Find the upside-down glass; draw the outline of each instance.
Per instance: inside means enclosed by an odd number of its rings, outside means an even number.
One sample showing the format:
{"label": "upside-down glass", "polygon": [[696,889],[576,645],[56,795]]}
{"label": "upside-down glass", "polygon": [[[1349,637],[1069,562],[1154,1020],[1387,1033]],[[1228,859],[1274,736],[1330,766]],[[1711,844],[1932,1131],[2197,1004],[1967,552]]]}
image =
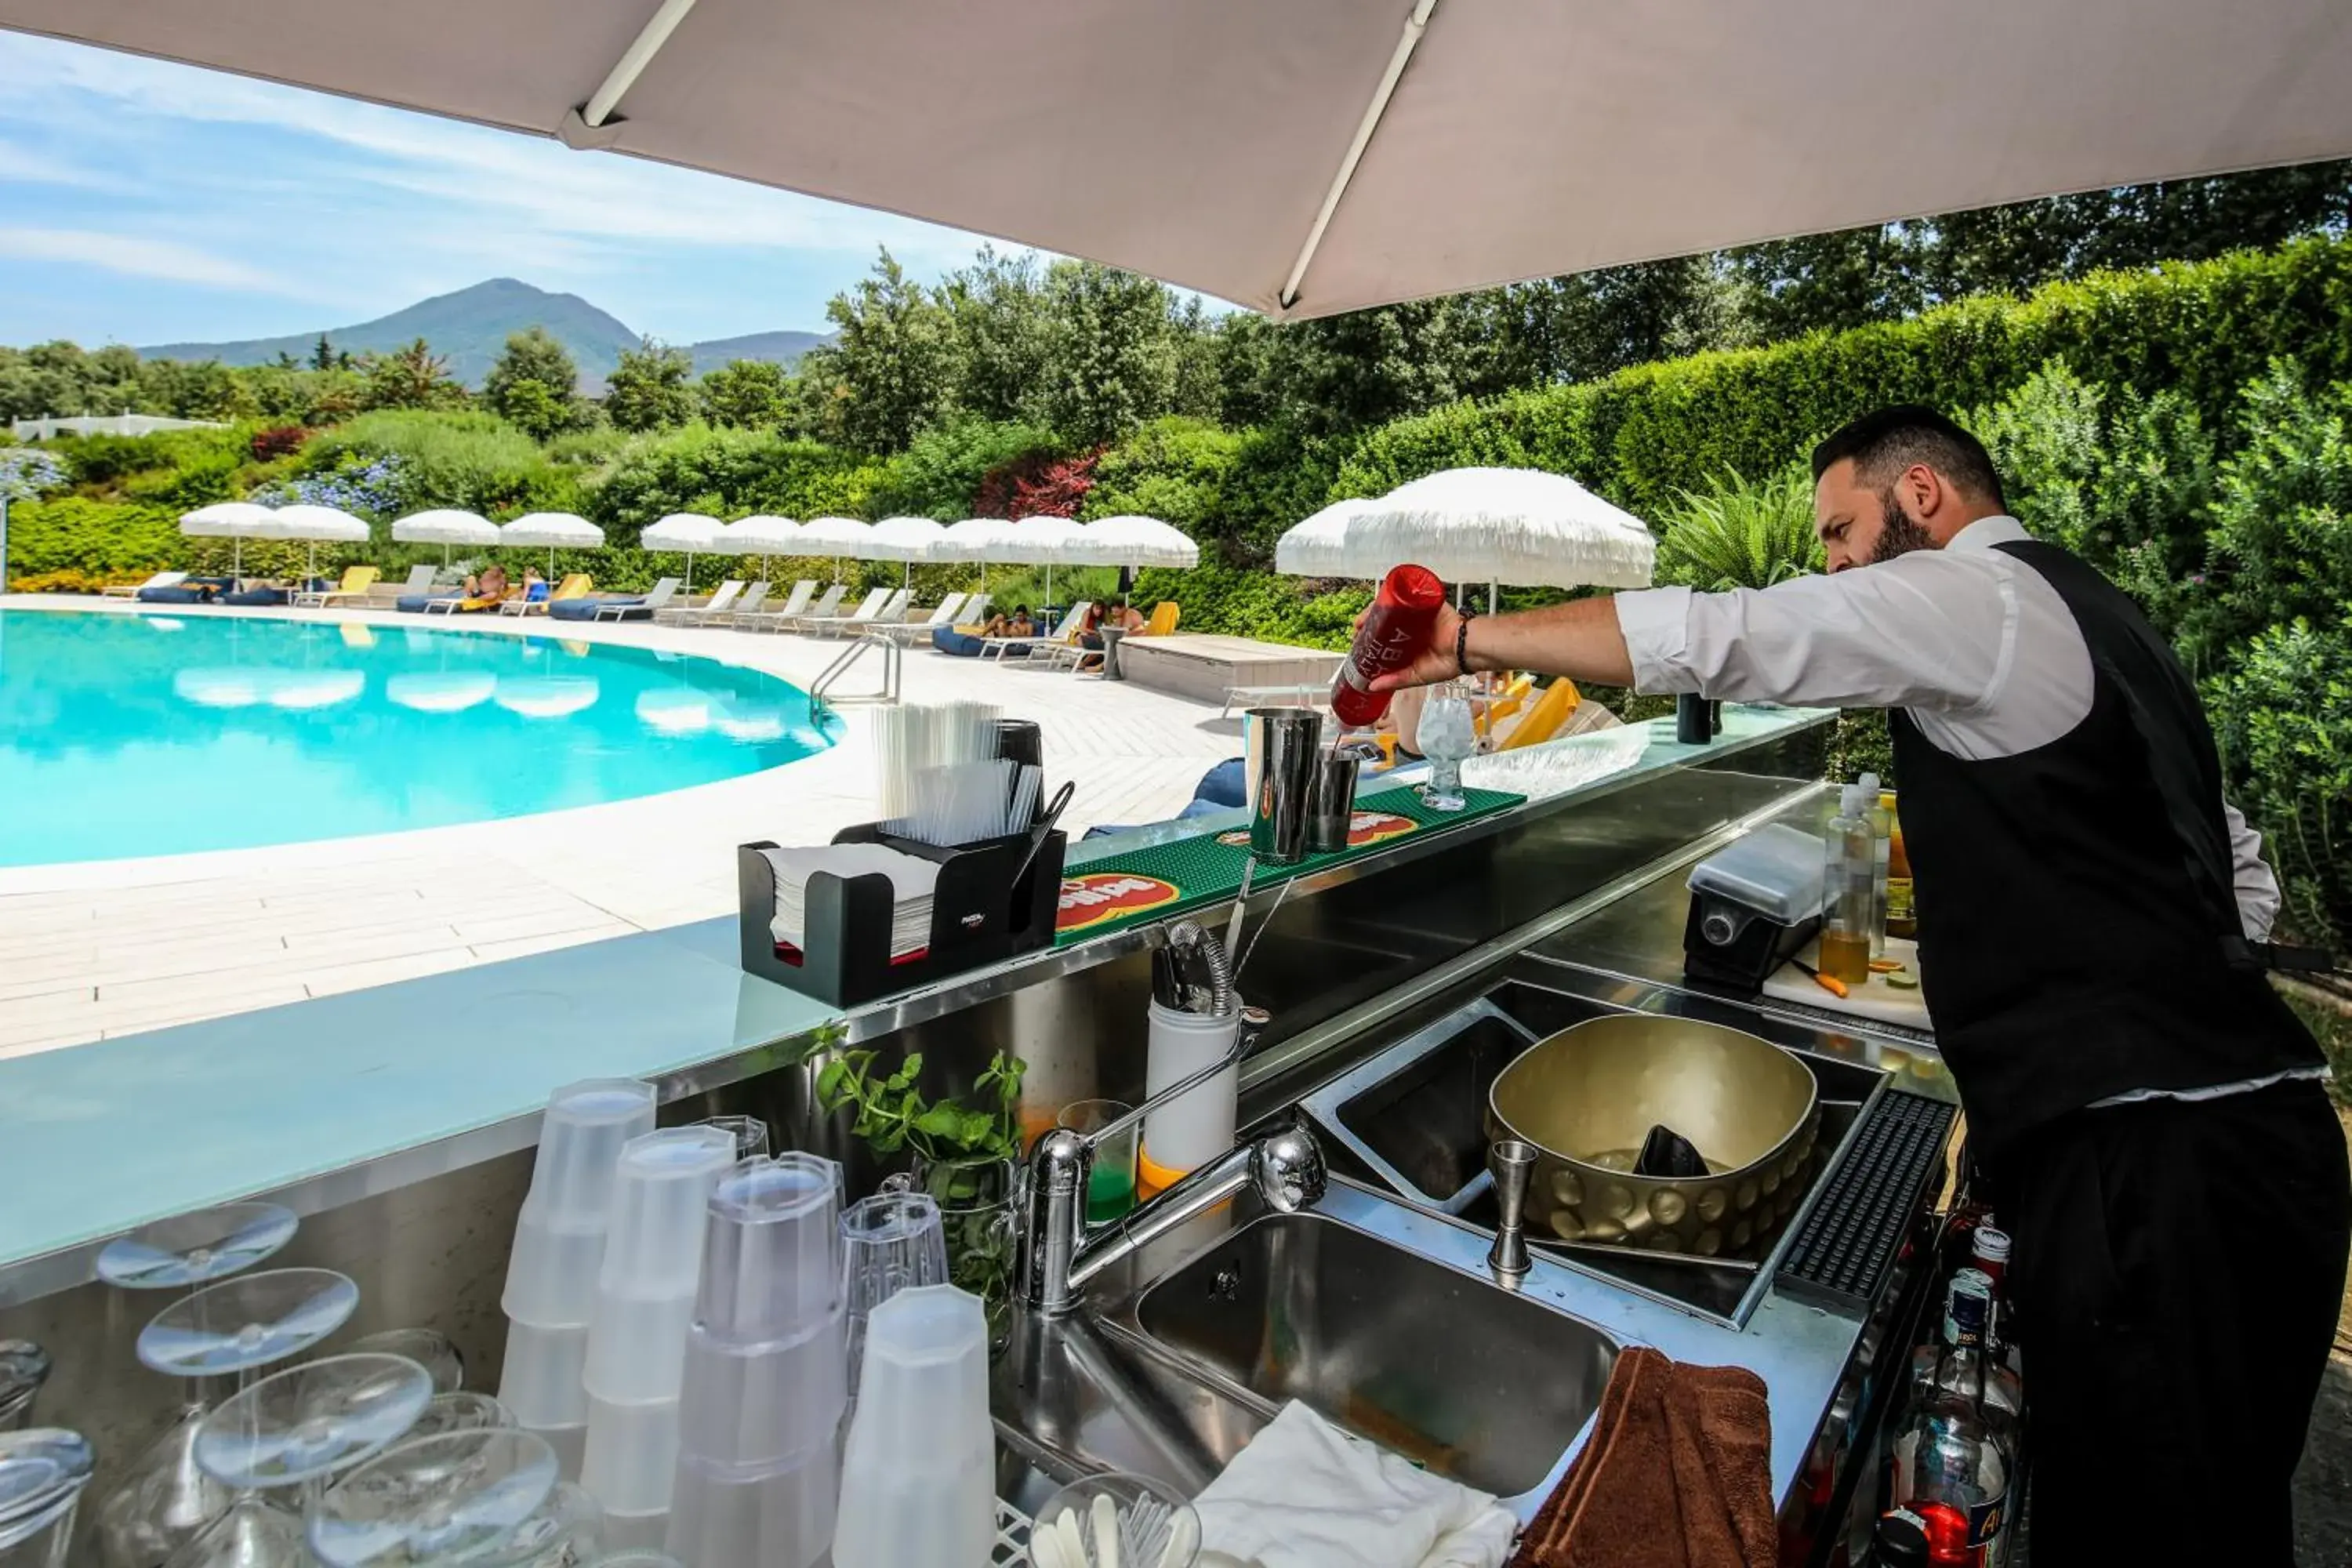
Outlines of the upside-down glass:
{"label": "upside-down glass", "polygon": [[541,1437],[516,1430],[483,1430],[405,1440],[352,1469],[309,1504],[304,1515],[309,1547],[328,1568],[406,1568],[413,1564],[471,1564],[512,1562],[520,1549],[517,1538],[540,1512],[559,1484],[557,1457]]}
{"label": "upside-down glass", "polygon": [[447,1335],[430,1328],[394,1329],[364,1336],[347,1346],[349,1352],[400,1355],[423,1366],[431,1377],[436,1394],[451,1394],[463,1387],[466,1368],[463,1357]]}
{"label": "upside-down glass", "polygon": [[[129,1466],[122,1480],[98,1503],[94,1531],[101,1557],[114,1568],[152,1568],[227,1508],[232,1496],[194,1466],[191,1452],[198,1422],[213,1403],[201,1378],[184,1383],[182,1406],[169,1426]],[[94,1262],[99,1278],[123,1289],[183,1290],[210,1284],[264,1261],[283,1247],[297,1232],[296,1215],[279,1205],[245,1202],[160,1220],[107,1244]]]}
{"label": "upside-down glass", "polygon": [[77,1433],[58,1428],[31,1428],[0,1435],[0,1568],[65,1568],[78,1500],[91,1474],[95,1458],[89,1443]]}
{"label": "upside-down glass", "polygon": [[927,1194],[887,1190],[858,1201],[841,1215],[840,1228],[846,1253],[846,1335],[848,1389],[855,1397],[868,1316],[876,1308],[906,1288],[947,1283],[950,1279],[944,1225],[939,1203]]}
{"label": "upside-down glass", "polygon": [[[241,1493],[230,1510],[170,1559],[170,1568],[306,1568],[310,1556],[300,1509],[324,1490],[333,1474],[358,1465],[394,1443],[417,1421],[432,1397],[431,1378],[424,1368],[402,1357],[361,1353],[324,1358],[256,1381],[204,1417],[196,1436],[193,1457],[207,1475]],[[285,1497],[286,1507],[269,1500],[268,1492]]]}

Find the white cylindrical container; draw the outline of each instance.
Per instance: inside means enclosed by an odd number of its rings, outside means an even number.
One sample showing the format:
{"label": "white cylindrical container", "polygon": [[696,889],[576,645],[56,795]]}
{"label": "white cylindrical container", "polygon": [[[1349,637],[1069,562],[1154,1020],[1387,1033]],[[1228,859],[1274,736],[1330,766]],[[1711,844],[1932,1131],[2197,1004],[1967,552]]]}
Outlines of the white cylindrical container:
{"label": "white cylindrical container", "polygon": [[[1235,1141],[1238,1068],[1231,1067],[1147,1117],[1139,1163],[1139,1196],[1163,1189],[1192,1170],[1223,1155]],[[1231,1013],[1219,1016],[1168,1009],[1156,1001],[1150,1003],[1146,1097],[1151,1099],[1230,1054],[1237,1038],[1242,1020],[1238,998]]]}

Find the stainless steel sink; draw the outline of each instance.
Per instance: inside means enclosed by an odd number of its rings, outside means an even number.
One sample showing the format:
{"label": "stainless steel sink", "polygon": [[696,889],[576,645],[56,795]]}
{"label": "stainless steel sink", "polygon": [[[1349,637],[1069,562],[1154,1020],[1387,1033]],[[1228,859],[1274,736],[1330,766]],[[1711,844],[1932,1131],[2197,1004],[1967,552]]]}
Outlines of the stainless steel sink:
{"label": "stainless steel sink", "polygon": [[1269,1403],[1297,1398],[1328,1418],[1432,1470],[1507,1497],[1541,1483],[1599,1404],[1618,1349],[1605,1334],[1577,1320],[1310,1212],[1262,1217],[1147,1289],[1136,1308],[1136,1324],[1160,1347]]}

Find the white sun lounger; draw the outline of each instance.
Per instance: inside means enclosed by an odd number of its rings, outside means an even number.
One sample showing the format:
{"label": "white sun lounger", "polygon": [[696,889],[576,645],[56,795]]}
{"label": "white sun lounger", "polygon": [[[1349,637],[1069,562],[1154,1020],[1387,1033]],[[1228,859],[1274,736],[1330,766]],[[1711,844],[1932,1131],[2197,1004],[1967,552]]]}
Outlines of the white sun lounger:
{"label": "white sun lounger", "polygon": [[740,605],[729,623],[737,630],[773,629],[778,624],[806,612],[815,587],[814,581],[803,579],[794,584],[780,606],[752,611]]}
{"label": "white sun lounger", "polygon": [[657,610],[655,619],[669,624],[690,625],[705,624],[712,619],[729,615],[746,586],[742,581],[730,579],[721,583],[704,605]]}
{"label": "white sun lounger", "polygon": [[911,595],[907,588],[889,591],[877,607],[872,604],[872,596],[852,615],[821,624],[811,629],[821,635],[835,637],[856,636],[871,631],[879,631],[899,623]]}
{"label": "white sun lounger", "polygon": [[184,582],[189,574],[185,572],[159,572],[142,584],[113,584],[104,587],[102,595],[110,597],[135,598],[138,594],[145,589],[176,586]]}
{"label": "white sun lounger", "polygon": [[993,657],[1002,663],[1011,647],[1019,646],[1028,649],[1030,658],[1040,657],[1040,649],[1048,660],[1058,660],[1060,650],[1075,648],[1078,626],[1082,625],[1092,607],[1091,601],[1081,601],[1070,608],[1058,624],[1067,631],[1017,637],[1005,637],[982,638],[979,658],[985,659]]}
{"label": "white sun lounger", "polygon": [[667,607],[679,586],[679,579],[673,577],[660,578],[651,591],[641,599],[634,601],[618,601],[599,605],[592,619],[599,622],[609,616],[616,621],[626,620],[628,611],[642,609],[651,613],[645,618],[655,619]]}
{"label": "white sun lounger", "polygon": [[846,592],[845,584],[835,584],[827,588],[815,602],[794,613],[780,612],[757,617],[751,624],[760,630],[800,630],[813,620],[831,618]]}
{"label": "white sun lounger", "polygon": [[870,591],[853,611],[844,614],[825,614],[822,604],[809,615],[802,617],[790,629],[805,634],[821,635],[827,627],[852,620],[862,623],[871,620],[888,595],[887,590],[877,588]]}
{"label": "white sun lounger", "polygon": [[928,640],[933,632],[941,626],[952,626],[967,598],[963,593],[950,594],[922,620],[902,622],[887,626],[877,626],[873,629],[897,641],[913,643]]}

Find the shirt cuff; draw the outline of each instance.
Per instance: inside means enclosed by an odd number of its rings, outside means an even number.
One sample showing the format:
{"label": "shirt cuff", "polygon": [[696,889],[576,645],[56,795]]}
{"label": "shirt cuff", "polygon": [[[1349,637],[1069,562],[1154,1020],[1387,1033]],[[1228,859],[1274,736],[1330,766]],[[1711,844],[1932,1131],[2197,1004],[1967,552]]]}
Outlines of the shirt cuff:
{"label": "shirt cuff", "polygon": [[1687,625],[1691,589],[1680,585],[1661,588],[1622,592],[1612,597],[1622,634],[1625,640],[1637,693],[1647,694],[1697,690],[1696,678],[1682,666],[1688,641]]}

